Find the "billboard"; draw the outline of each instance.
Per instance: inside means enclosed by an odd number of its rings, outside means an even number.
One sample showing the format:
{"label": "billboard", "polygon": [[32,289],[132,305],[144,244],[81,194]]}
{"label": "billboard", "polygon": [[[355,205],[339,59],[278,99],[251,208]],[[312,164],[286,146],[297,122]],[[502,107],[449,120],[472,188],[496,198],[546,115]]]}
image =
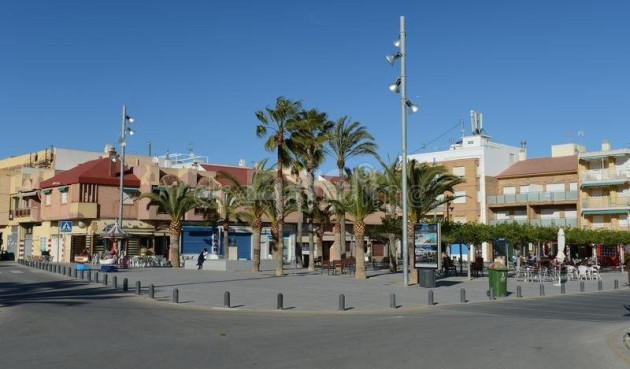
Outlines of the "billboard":
{"label": "billboard", "polygon": [[439,269],[441,250],[441,228],[439,223],[420,223],[414,225],[414,260],[416,268],[432,268]]}

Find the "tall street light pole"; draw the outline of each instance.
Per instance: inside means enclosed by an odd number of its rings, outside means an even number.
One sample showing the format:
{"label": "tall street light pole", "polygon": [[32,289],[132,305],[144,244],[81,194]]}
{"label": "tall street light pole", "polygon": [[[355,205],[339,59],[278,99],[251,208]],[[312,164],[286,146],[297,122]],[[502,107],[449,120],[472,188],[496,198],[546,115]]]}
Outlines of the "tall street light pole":
{"label": "tall street light pole", "polygon": [[406,42],[405,17],[401,15],[400,20],[400,39],[393,44],[399,47],[399,51],[386,57],[392,66],[396,59],[400,59],[401,70],[398,79],[389,87],[391,91],[400,93],[401,109],[401,126],[402,134],[401,153],[402,177],[401,181],[402,223],[402,240],[401,240],[403,259],[403,282],[406,287],[409,280],[408,271],[409,267],[408,244],[408,206],[407,201],[408,197],[407,180],[407,108],[413,113],[418,112],[419,108],[406,98]]}
{"label": "tall street light pole", "polygon": [[[126,147],[126,138],[127,134],[133,135],[134,131],[127,125],[134,122],[134,118],[128,115],[126,109],[126,105],[123,105],[122,110],[122,126],[121,133],[119,139],[120,153],[120,165],[119,206],[119,210],[118,225],[122,231],[123,229],[123,204],[124,182],[125,149]],[[121,245],[119,245],[119,256],[122,249]]]}

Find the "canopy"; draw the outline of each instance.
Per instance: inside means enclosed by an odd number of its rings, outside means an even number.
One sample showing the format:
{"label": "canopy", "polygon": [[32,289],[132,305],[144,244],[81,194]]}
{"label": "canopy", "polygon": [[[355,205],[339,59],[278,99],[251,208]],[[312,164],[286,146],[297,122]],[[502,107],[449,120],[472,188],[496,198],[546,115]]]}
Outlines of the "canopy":
{"label": "canopy", "polygon": [[556,256],[556,261],[560,263],[564,262],[565,256],[565,236],[563,228],[560,228],[558,232],[557,240],[558,252]]}

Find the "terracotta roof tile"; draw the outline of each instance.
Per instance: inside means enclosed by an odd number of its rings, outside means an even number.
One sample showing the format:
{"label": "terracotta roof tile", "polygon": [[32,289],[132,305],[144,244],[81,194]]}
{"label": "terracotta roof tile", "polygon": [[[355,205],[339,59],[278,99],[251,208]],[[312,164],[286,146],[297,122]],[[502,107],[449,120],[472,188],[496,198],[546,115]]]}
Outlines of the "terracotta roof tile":
{"label": "terracotta roof tile", "polygon": [[558,157],[547,157],[527,159],[527,160],[517,162],[496,176],[497,178],[518,177],[525,176],[551,174],[552,173],[577,173],[578,167],[578,159],[576,154],[572,156]]}
{"label": "terracotta roof tile", "polygon": [[[41,183],[41,188],[55,187],[61,185],[67,185],[79,183],[107,185],[120,185],[120,180],[119,176],[120,168],[120,161],[113,163],[109,157],[106,157],[86,162],[68,170],[62,172],[46,180]],[[140,187],[140,180],[127,168],[124,175],[124,186],[131,187]]]}

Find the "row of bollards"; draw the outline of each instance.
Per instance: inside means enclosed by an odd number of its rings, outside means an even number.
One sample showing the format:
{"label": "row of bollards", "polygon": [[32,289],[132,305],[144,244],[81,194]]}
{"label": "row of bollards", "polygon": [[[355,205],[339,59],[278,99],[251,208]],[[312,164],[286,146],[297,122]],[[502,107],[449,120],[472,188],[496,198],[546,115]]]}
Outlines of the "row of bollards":
{"label": "row of bollards", "polygon": [[[92,272],[92,270],[78,270],[78,269],[48,262],[32,261],[21,260],[20,264],[36,268],[71,277],[78,278],[91,282],[100,283],[100,275],[98,271]],[[285,310],[284,303],[284,297],[282,293],[278,293],[276,297],[276,310]],[[344,294],[340,294],[338,301],[338,311],[345,311],[349,309],[346,306],[346,298]],[[393,293],[389,293],[389,308],[396,309],[400,307],[396,301],[396,295]],[[434,291],[429,289],[427,296],[427,305],[430,306],[436,305]],[[224,308],[231,308],[231,296],[229,291],[224,291]],[[172,292],[171,302],[175,303],[179,303],[179,291],[176,287]],[[155,299],[155,286],[152,284],[148,286],[148,298]],[[467,303],[466,291],[463,287],[460,291],[460,303]],[[102,282],[104,286],[109,286],[109,273],[102,273]],[[111,289],[118,289],[118,277],[114,275],[112,278]],[[135,286],[135,295],[141,295],[141,281],[136,281]],[[495,292],[491,287],[486,293],[491,301],[496,299]],[[128,279],[123,277],[122,284],[122,291],[128,292]],[[517,284],[516,291],[516,298],[523,298],[522,287]],[[545,285],[539,284],[539,296],[545,296]],[[560,294],[566,294],[566,283],[560,283]],[[603,283],[600,279],[597,284],[597,291],[603,291]],[[579,287],[581,292],[585,292],[585,282],[580,280]],[[619,281],[614,279],[614,289],[619,289]]]}

